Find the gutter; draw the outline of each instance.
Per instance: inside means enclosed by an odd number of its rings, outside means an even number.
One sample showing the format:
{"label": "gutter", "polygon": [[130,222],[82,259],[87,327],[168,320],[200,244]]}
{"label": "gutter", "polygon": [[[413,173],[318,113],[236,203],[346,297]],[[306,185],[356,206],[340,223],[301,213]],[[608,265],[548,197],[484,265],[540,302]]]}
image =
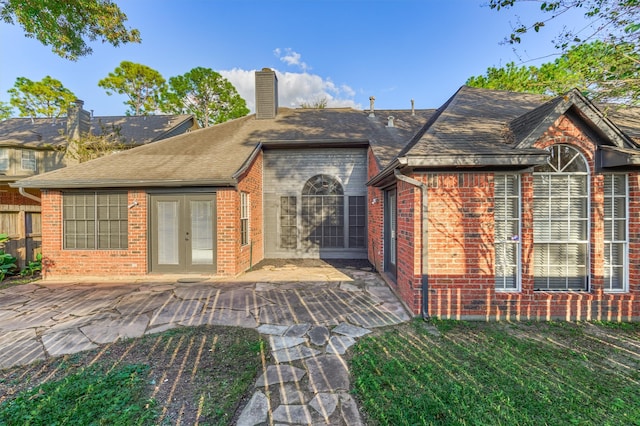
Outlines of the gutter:
{"label": "gutter", "polygon": [[40,203],[41,203],[41,198],[29,193],[27,193],[23,187],[19,187],[18,190],[19,192],[22,196],[37,202]]}
{"label": "gutter", "polygon": [[422,280],[421,284],[422,300],[422,310],[421,314],[423,319],[427,321],[430,317],[429,312],[429,294],[428,271],[428,254],[427,245],[428,235],[427,231],[428,221],[428,196],[426,184],[403,174],[397,169],[395,169],[394,174],[397,179],[404,182],[417,187],[421,189],[421,202],[422,206],[421,223],[421,234],[422,238],[421,249],[421,270]]}
{"label": "gutter", "polygon": [[235,187],[238,183],[231,179],[186,180],[171,180],[156,179],[152,180],[141,180],[137,181],[131,180],[109,180],[93,182],[84,180],[36,180],[24,182],[24,180],[9,184],[12,187],[22,188],[73,189],[96,188],[139,188],[144,187],[149,188],[180,187],[184,186],[205,187]]}

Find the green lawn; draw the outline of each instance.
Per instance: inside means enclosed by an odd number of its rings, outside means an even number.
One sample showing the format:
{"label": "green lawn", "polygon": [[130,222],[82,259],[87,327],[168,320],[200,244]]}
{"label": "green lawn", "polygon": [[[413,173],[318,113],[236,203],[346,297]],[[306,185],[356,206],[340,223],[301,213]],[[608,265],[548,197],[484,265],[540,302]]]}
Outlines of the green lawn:
{"label": "green lawn", "polygon": [[600,425],[640,425],[640,325],[552,323],[476,323],[445,321],[433,321],[440,334],[430,331],[423,321],[418,321],[395,328],[382,335],[361,339],[355,347],[350,363],[353,391],[360,402],[364,417],[369,425]]}
{"label": "green lawn", "polygon": [[175,329],[162,333],[105,345],[95,350],[53,359],[27,366],[0,370],[0,425],[124,425],[191,424],[223,425],[232,424],[234,413],[262,368],[262,360],[265,355],[265,345],[256,331],[234,327],[203,326]]}

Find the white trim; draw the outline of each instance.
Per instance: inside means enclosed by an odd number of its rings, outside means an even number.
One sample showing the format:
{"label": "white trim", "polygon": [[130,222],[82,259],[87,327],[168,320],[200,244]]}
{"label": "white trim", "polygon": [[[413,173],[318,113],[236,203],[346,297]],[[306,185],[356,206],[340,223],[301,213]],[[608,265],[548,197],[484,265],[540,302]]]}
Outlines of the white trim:
{"label": "white trim", "polygon": [[[585,287],[580,289],[562,288],[555,289],[551,288],[536,288],[535,281],[536,277],[535,272],[537,264],[534,253],[533,268],[534,291],[571,292],[580,291],[591,292],[591,229],[592,225],[591,202],[591,176],[589,170],[589,164],[587,160],[580,150],[574,146],[566,144],[555,144],[547,148],[550,150],[556,147],[560,148],[564,146],[568,147],[575,151],[586,167],[586,172],[568,172],[564,171],[567,166],[575,161],[576,156],[573,156],[570,161],[559,170],[557,166],[548,162],[546,163],[554,169],[553,171],[536,172],[534,168],[533,177],[533,191],[532,206],[535,206],[535,199],[543,197],[536,197],[535,176],[557,176],[561,175],[570,176],[586,176],[586,194],[584,197],[586,200],[586,232],[585,239],[577,240],[555,240],[551,239],[536,242],[535,234],[536,236],[535,221],[536,223],[535,211],[533,217],[533,236],[532,247],[535,254],[536,244],[552,244],[556,243],[561,244],[579,244],[584,245],[586,250],[585,269],[585,275],[586,283]],[[567,216],[567,223],[570,224],[571,219]],[[550,201],[550,194],[547,194],[546,199]]]}
{"label": "white trim", "polygon": [[[610,294],[616,294],[627,293],[629,290],[629,215],[629,179],[627,173],[603,173],[605,180],[607,176],[624,176],[624,196],[619,198],[624,198],[625,202],[625,237],[624,241],[617,240],[609,241],[603,238],[603,251],[606,256],[606,243],[620,243],[624,244],[623,257],[623,277],[622,275],[623,284],[621,289],[611,289],[607,288],[609,283],[607,282],[608,278],[603,274],[604,285],[603,292]],[[603,211],[603,220],[606,224],[607,219]],[[604,194],[603,200],[607,198],[607,193]],[[604,264],[605,272],[606,274],[606,267]],[[606,225],[603,224],[603,230]],[[612,209],[614,204],[612,202]],[[614,199],[617,197],[611,197]]]}
{"label": "white trim", "polygon": [[[518,173],[496,173],[494,176],[494,287],[496,292],[503,293],[514,293],[521,292],[522,276],[522,246],[521,242],[522,228],[522,208],[521,175]],[[501,177],[514,176],[517,181],[517,196],[514,196],[517,200],[517,216],[518,224],[517,235],[512,237],[517,237],[516,241],[512,239],[513,243],[516,247],[515,253],[516,255],[516,269],[515,278],[516,280],[514,288],[497,287],[497,276],[495,268],[497,267],[495,250],[497,241],[495,239],[495,227],[496,223],[495,216],[495,207],[497,203],[495,195],[495,178],[499,176]],[[507,196],[501,197],[503,200],[514,197]]]}

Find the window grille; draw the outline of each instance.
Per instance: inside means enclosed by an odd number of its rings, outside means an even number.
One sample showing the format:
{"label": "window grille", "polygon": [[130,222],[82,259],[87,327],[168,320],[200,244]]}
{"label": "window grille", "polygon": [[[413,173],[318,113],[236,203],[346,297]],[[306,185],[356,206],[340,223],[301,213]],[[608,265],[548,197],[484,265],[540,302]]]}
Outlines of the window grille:
{"label": "window grille", "polygon": [[520,181],[518,175],[496,175],[494,181],[494,236],[495,258],[495,285],[497,290],[515,290],[519,289],[520,241]]}
{"label": "window grille", "polygon": [[550,157],[546,165],[536,167],[534,171],[533,219],[534,237],[534,290],[588,290],[589,216],[589,178],[587,164],[582,156],[575,148],[565,145],[556,145],[551,148]]}
{"label": "window grille", "polygon": [[626,291],[627,287],[628,231],[627,214],[627,176],[623,174],[605,174],[604,179],[604,286],[605,291]]}
{"label": "window grille", "polygon": [[126,249],[128,245],[128,219],[127,192],[88,192],[86,193],[67,193],[63,195],[64,249]]}
{"label": "window grille", "polygon": [[21,166],[22,170],[36,171],[36,155],[35,151],[31,150],[22,150],[21,161]]}
{"label": "window grille", "polygon": [[240,214],[241,230],[241,245],[248,245],[250,240],[249,235],[249,194],[245,192],[241,192],[241,210]]}

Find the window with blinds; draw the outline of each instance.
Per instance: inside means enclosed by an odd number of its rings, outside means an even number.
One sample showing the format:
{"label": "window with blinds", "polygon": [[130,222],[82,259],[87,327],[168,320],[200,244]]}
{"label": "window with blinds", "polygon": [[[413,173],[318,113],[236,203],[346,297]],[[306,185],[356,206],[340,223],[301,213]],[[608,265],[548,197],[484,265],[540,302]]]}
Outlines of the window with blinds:
{"label": "window with blinds", "polygon": [[293,249],[297,248],[298,233],[297,226],[297,196],[280,196],[280,248]]}
{"label": "window with blinds", "polygon": [[127,192],[87,192],[83,193],[63,193],[64,249],[126,249],[128,245],[128,223]]}
{"label": "window with blinds", "polygon": [[551,148],[549,160],[546,165],[536,167],[534,171],[533,219],[534,239],[534,290],[588,290],[589,216],[589,175],[586,161],[575,148],[565,145],[556,145]]}
{"label": "window with blinds", "polygon": [[5,171],[9,169],[10,165],[9,150],[8,148],[0,148],[0,169],[1,171]]}
{"label": "window with blinds", "polygon": [[520,241],[520,183],[519,176],[515,174],[496,175],[494,181],[494,237],[495,259],[495,286],[496,290],[514,291],[519,289]]}
{"label": "window with blinds", "polygon": [[36,171],[37,167],[36,159],[36,155],[35,151],[31,150],[22,150],[21,157],[21,170]]}
{"label": "window with blinds", "polygon": [[303,187],[302,196],[301,214],[305,244],[322,248],[345,248],[345,219],[344,196],[343,188],[339,181],[333,177],[326,175],[317,175],[308,180]]}
{"label": "window with blinds", "polygon": [[245,192],[241,192],[240,220],[241,241],[241,245],[245,245],[249,244],[250,240],[249,235],[249,194]]}
{"label": "window with blinds", "polygon": [[366,247],[366,196],[348,196],[349,209],[349,222],[348,229],[349,247],[354,248],[362,248]]}
{"label": "window with blinds", "polygon": [[619,292],[627,290],[627,252],[628,248],[627,195],[627,176],[623,174],[605,174],[604,179],[604,286],[605,291]]}

